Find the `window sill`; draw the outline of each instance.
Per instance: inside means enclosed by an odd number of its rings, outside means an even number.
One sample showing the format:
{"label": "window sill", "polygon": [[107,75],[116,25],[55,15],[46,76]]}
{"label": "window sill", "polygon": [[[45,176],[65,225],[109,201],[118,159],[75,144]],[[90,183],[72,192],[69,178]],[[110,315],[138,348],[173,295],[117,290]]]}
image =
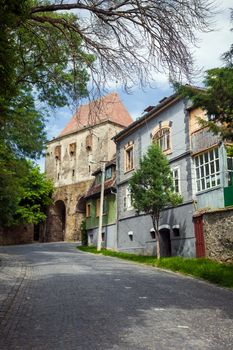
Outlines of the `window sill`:
{"label": "window sill", "polygon": [[161,151],[166,155],[172,154],[172,149],[168,149],[166,150]]}
{"label": "window sill", "polygon": [[218,185],[214,187],[210,188],[197,192],[196,193],[197,197],[199,195],[205,194],[204,193],[213,191],[217,189],[224,188],[220,185],[222,184]]}
{"label": "window sill", "polygon": [[124,170],[124,174],[126,174],[134,170],[134,168],[133,168],[129,170]]}

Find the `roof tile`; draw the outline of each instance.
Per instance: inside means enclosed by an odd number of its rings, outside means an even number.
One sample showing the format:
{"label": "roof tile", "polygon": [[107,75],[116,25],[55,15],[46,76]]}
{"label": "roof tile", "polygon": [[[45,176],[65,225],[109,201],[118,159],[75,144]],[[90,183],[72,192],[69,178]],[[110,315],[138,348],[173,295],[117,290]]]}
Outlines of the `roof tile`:
{"label": "roof tile", "polygon": [[133,121],[131,117],[121,101],[117,93],[112,93],[103,97],[98,100],[90,102],[90,103],[85,105],[81,105],[66,126],[62,131],[59,136],[63,136],[80,130],[88,126],[92,126],[103,122],[108,120],[120,125],[126,127],[132,123]]}

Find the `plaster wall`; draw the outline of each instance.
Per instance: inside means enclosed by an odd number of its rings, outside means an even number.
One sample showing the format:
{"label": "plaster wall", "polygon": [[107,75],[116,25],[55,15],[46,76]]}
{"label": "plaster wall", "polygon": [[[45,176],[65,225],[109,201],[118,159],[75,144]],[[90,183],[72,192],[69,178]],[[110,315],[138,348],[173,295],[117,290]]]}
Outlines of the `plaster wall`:
{"label": "plaster wall", "polygon": [[[105,238],[105,239],[102,243],[102,247],[107,249],[116,250],[117,246],[117,237],[116,224],[112,224],[114,225],[107,225],[102,227],[102,232],[104,232]],[[95,228],[93,229],[89,229],[88,232],[88,245],[92,245],[95,246],[97,245],[98,229],[99,228]]]}
{"label": "plaster wall", "polygon": [[152,135],[153,129],[157,127],[161,123],[167,121],[171,122],[171,138],[172,148],[171,153],[167,155],[169,161],[181,156],[189,150],[190,146],[189,131],[189,121],[186,109],[186,106],[182,100],[180,100],[169,107],[150,120],[143,122],[145,123],[125,137],[117,142],[117,169],[119,169],[117,182],[118,184],[129,179],[133,173],[131,172],[124,173],[124,147],[128,142],[133,141],[134,147],[134,169],[138,169],[140,158],[146,153],[148,148],[152,141]]}
{"label": "plaster wall", "polygon": [[[195,248],[194,229],[192,221],[193,208],[192,203],[188,205],[182,205],[176,208],[164,210],[159,224],[162,226],[170,227],[171,253],[172,256],[180,255],[178,256],[195,257]],[[156,255],[156,240],[153,239],[150,231],[153,227],[151,217],[147,215],[142,215],[136,216],[132,215],[132,216],[118,221],[118,230],[119,234],[118,239],[118,250],[145,255]],[[175,225],[179,225],[180,233],[179,237],[175,236],[172,227]],[[162,254],[163,252],[163,241],[161,241]],[[133,239],[130,238],[130,233],[133,233]]]}

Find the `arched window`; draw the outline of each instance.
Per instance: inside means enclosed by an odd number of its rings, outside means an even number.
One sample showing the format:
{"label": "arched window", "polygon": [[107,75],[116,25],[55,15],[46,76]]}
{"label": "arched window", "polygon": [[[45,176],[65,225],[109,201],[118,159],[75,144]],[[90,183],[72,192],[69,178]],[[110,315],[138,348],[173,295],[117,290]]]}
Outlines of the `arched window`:
{"label": "arched window", "polygon": [[170,122],[163,122],[153,131],[152,136],[152,141],[153,143],[157,143],[158,145],[164,153],[170,153],[171,151],[171,131]]}
{"label": "arched window", "polygon": [[155,134],[153,138],[153,142],[156,142],[158,144],[162,151],[165,151],[170,149],[170,128],[164,128],[162,129],[161,129]]}

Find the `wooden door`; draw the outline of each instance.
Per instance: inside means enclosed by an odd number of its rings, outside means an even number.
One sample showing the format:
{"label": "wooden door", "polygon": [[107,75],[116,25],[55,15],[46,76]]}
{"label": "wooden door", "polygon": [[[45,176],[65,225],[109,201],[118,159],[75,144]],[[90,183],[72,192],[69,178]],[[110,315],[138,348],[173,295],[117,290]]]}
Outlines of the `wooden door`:
{"label": "wooden door", "polygon": [[194,225],[195,237],[196,243],[195,241],[196,247],[196,257],[200,258],[201,257],[205,257],[205,247],[203,229],[203,216],[197,216],[199,217],[194,217]]}

